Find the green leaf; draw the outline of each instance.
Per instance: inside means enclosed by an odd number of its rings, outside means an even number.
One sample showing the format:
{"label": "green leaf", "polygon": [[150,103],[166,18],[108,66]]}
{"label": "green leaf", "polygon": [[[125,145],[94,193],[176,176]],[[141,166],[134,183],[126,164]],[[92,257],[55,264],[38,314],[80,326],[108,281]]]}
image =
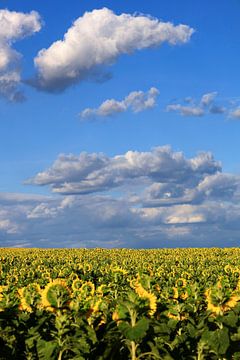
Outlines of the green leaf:
{"label": "green leaf", "polygon": [[229,326],[234,327],[237,325],[238,320],[238,316],[232,311],[228,313],[228,315],[223,317],[223,323]]}
{"label": "green leaf", "polygon": [[240,360],[240,352],[235,352],[233,355],[232,359],[235,360]]}
{"label": "green leaf", "polygon": [[37,341],[37,348],[39,359],[45,360],[46,359],[56,359],[58,345],[57,344],[55,341],[50,341],[48,342],[41,339]]}
{"label": "green leaf", "polygon": [[226,352],[230,344],[229,340],[228,329],[226,328],[222,328],[224,329],[219,329],[215,331],[205,331],[202,338],[209,347],[213,350],[215,354],[220,355],[224,355]]}
{"label": "green leaf", "polygon": [[131,326],[127,323],[122,322],[122,323],[119,324],[119,329],[128,340],[135,341],[142,339],[146,334],[147,331],[149,327],[149,320],[145,318],[143,318],[137,322],[135,326]]}
{"label": "green leaf", "polygon": [[192,324],[188,323],[187,328],[189,335],[191,338],[195,338],[197,334],[197,330]]}
{"label": "green leaf", "polygon": [[171,333],[171,329],[169,327],[166,323],[161,323],[155,326],[154,327],[154,333],[157,334],[169,334]]}

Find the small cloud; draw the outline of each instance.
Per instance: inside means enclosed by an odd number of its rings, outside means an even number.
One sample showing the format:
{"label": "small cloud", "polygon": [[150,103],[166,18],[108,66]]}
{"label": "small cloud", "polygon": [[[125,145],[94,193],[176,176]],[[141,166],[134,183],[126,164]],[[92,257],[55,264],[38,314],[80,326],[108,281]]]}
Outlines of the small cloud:
{"label": "small cloud", "polygon": [[239,107],[235,109],[231,111],[230,112],[229,114],[230,118],[238,119],[236,120],[240,119],[240,107]]}
{"label": "small cloud", "polygon": [[226,108],[223,106],[216,104],[215,101],[216,98],[218,93],[216,92],[210,92],[212,93],[208,93],[204,94],[198,102],[194,99],[190,97],[185,98],[183,102],[186,104],[177,103],[175,104],[170,104],[166,107],[166,111],[170,112],[173,111],[180,113],[180,115],[184,116],[188,116],[199,117],[209,114],[223,114],[226,112]]}
{"label": "small cloud", "polygon": [[27,14],[8,10],[0,10],[0,96],[3,97],[12,102],[22,102],[25,98],[23,93],[19,88],[21,81],[21,68],[20,64],[21,60],[21,55],[11,47],[13,43],[24,38],[32,35],[41,29],[41,22],[39,14],[37,12],[33,11]]}
{"label": "small cloud", "polygon": [[143,111],[152,108],[156,105],[156,100],[159,93],[158,89],[152,87],[149,91],[145,93],[142,91],[136,91],[132,92],[121,101],[118,101],[114,99],[109,99],[103,102],[99,107],[95,109],[87,108],[83,110],[80,114],[81,119],[84,120],[92,118],[101,117],[110,117],[129,110],[133,111],[135,113]]}
{"label": "small cloud", "polygon": [[216,92],[212,92],[210,93],[204,94],[201,99],[200,104],[204,106],[210,106],[208,105],[212,104],[218,93]]}
{"label": "small cloud", "polygon": [[212,114],[222,114],[226,113],[226,109],[227,111],[226,107],[217,105],[213,105],[209,108],[209,112]]}
{"label": "small cloud", "polygon": [[204,111],[201,107],[195,106],[185,106],[178,104],[167,105],[167,111],[174,111],[178,112],[183,116],[193,116],[200,117],[204,115]]}
{"label": "small cloud", "polygon": [[2,75],[0,75],[0,95],[5,98],[11,102],[21,102],[25,101],[25,97],[22,91],[18,89],[19,85],[21,81],[20,73],[19,71],[15,69],[14,71],[6,73]]}

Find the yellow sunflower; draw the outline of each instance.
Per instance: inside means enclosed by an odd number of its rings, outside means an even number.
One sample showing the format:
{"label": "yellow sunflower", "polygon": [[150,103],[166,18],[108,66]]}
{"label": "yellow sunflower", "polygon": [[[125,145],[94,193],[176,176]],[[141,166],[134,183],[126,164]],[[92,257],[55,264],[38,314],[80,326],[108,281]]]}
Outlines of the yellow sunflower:
{"label": "yellow sunflower", "polygon": [[135,286],[135,291],[138,295],[140,297],[148,300],[149,302],[149,309],[150,307],[149,314],[150,316],[154,315],[157,309],[157,297],[153,294],[144,289],[142,285],[138,282],[137,282]]}
{"label": "yellow sunflower", "polygon": [[42,306],[48,310],[53,311],[60,308],[65,308],[68,304],[70,300],[70,292],[65,281],[61,279],[58,278],[48,283],[42,292],[41,301]]}

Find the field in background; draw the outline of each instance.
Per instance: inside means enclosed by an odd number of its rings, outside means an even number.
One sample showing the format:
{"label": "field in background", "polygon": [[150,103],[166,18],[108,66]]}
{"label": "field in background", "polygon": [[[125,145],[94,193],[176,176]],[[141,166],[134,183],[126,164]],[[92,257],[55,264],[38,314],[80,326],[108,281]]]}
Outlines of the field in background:
{"label": "field in background", "polygon": [[147,250],[63,249],[59,250],[21,249],[0,249],[0,359],[90,359],[94,360],[110,359],[114,360],[123,359],[240,359],[240,249],[173,249]]}

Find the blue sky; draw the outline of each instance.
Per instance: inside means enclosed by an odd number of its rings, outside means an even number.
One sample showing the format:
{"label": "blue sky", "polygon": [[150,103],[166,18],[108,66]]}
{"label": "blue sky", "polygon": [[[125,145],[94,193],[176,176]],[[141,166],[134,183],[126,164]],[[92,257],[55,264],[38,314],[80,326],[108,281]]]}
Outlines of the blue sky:
{"label": "blue sky", "polygon": [[[240,189],[239,132],[240,128],[239,57],[240,52],[239,25],[240,0],[231,0],[194,2],[190,1],[88,1],[76,0],[52,2],[1,0],[0,5],[0,159],[1,166],[0,191],[0,246],[154,247],[191,246],[239,246],[240,212],[239,201]],[[69,37],[62,41],[68,31]]]}

